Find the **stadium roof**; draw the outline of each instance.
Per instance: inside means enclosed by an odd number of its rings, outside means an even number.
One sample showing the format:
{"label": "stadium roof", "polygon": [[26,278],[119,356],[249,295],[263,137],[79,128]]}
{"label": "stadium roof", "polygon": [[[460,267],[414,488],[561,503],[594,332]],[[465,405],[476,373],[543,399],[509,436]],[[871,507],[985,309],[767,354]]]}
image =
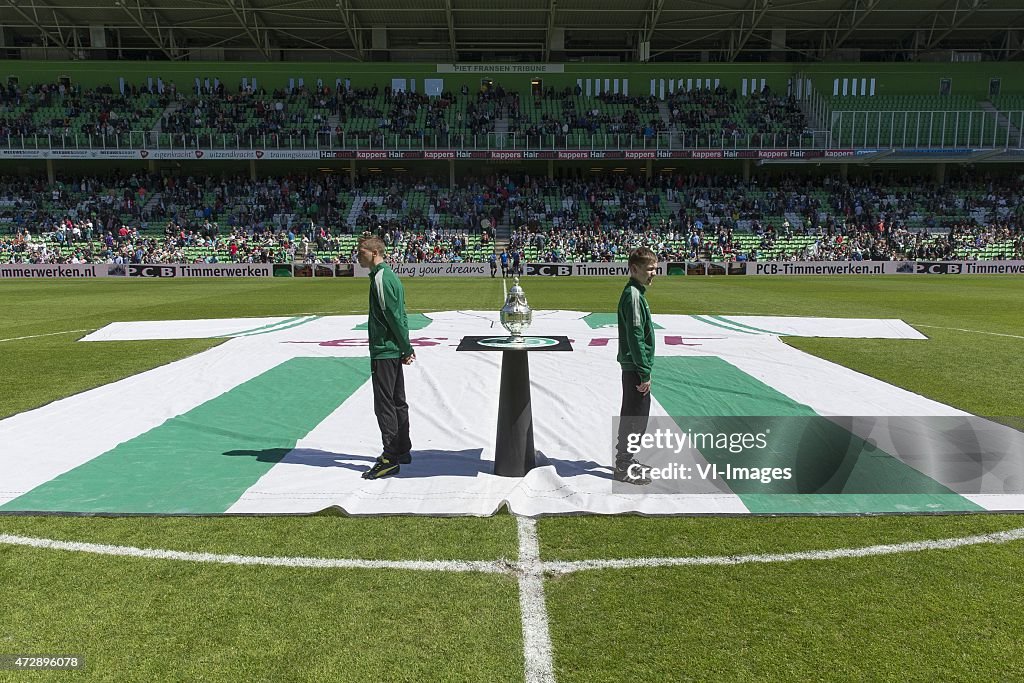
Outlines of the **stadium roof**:
{"label": "stadium roof", "polygon": [[852,48],[873,59],[909,59],[941,51],[981,52],[994,59],[1020,59],[1024,4],[1019,0],[809,0],[504,0],[499,3],[463,0],[0,0],[0,37],[9,57],[24,56],[11,50],[49,46],[46,57],[88,58],[97,56],[166,59],[321,59],[364,61],[573,61],[581,59],[635,60],[648,49],[651,61],[699,60],[726,61],[764,60],[784,50],[789,61],[846,58]]}

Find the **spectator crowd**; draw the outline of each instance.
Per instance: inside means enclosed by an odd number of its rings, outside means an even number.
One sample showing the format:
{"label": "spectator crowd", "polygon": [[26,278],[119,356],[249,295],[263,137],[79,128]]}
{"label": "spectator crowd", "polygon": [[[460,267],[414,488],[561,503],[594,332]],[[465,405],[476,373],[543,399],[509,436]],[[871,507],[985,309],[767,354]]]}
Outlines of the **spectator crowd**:
{"label": "spectator crowd", "polygon": [[[1021,258],[1024,211],[1018,178],[967,176],[942,185],[919,178],[880,175],[851,178],[775,175],[744,179],[716,174],[661,175],[649,179],[619,174],[551,178],[509,173],[465,178],[453,188],[428,178],[366,176],[350,186],[348,177],[334,174],[279,176],[254,180],[236,176],[182,177],[140,174],[73,177],[49,184],[42,177],[0,177],[0,261],[30,263],[93,262],[146,263],[224,260],[243,262],[351,260],[352,235],[379,233],[391,247],[392,259],[408,262],[484,259],[499,246],[523,257],[553,262],[621,260],[635,246],[650,246],[664,260],[879,260],[971,258],[985,247],[1001,246],[1001,255]],[[507,241],[495,237],[507,228]]]}
{"label": "spectator crowd", "polygon": [[654,135],[673,134],[675,144],[694,146],[751,142],[754,146],[776,144],[778,134],[796,144],[805,127],[805,117],[792,97],[779,97],[767,87],[744,96],[726,88],[678,90],[663,101],[653,95],[641,96],[609,91],[584,95],[582,86],[535,88],[528,96],[486,80],[476,91],[466,87],[429,94],[385,85],[355,86],[347,79],[337,78],[334,83],[298,81],[287,88],[265,88],[246,78],[234,86],[209,77],[185,87],[157,78],[138,84],[103,85],[87,89],[68,80],[20,86],[14,79],[0,89],[0,139],[14,145],[26,144],[65,147],[153,144],[229,148],[259,146],[275,147],[346,144],[384,145],[398,140],[417,145],[468,145],[500,130],[507,145],[514,135],[534,146],[566,144],[600,134],[650,140]]}

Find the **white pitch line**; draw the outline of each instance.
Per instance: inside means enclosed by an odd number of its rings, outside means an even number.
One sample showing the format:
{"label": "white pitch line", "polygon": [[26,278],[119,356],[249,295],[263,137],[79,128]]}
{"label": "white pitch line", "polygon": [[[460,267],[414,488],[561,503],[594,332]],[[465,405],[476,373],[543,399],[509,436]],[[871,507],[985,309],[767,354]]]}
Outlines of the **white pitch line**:
{"label": "white pitch line", "polygon": [[554,574],[566,574],[580,571],[606,569],[624,569],[681,566],[728,566],[746,564],[758,564],[829,560],[866,557],[935,550],[943,550],[982,544],[999,544],[1024,539],[1024,527],[1013,530],[956,538],[881,545],[853,548],[772,554],[725,556],[646,558],[611,560],[589,560],[569,562],[552,561],[544,563],[545,571]]}
{"label": "white pitch line", "polygon": [[255,565],[329,569],[391,569],[446,572],[473,572],[518,575],[523,639],[525,677],[526,683],[555,683],[551,642],[544,591],[545,574],[566,574],[588,570],[696,566],[726,566],[856,558],[935,550],[944,550],[983,544],[1000,544],[1024,539],[1024,528],[964,537],[852,548],[775,554],[622,559],[541,562],[535,519],[520,516],[518,520],[519,562],[515,564],[503,561],[400,561],[291,557],[246,556],[188,552],[75,542],[0,534],[0,544],[117,556],[251,566]]}
{"label": "white pitch line", "polygon": [[0,534],[0,545],[12,545],[104,555],[224,564],[280,566],[303,568],[361,568],[376,569],[387,568],[408,570],[523,574],[539,567],[542,572],[553,574],[565,574],[588,570],[645,568],[668,566],[722,566],[844,559],[936,550],[944,550],[983,544],[1001,544],[1024,539],[1024,528],[963,537],[861,547],[773,554],[645,558],[540,562],[535,522],[532,518],[519,517],[520,561],[515,564],[504,560],[488,561],[455,560],[427,561],[398,561],[297,557],[254,556],[202,553],[99,544]]}
{"label": "white pitch line", "polygon": [[297,557],[251,556],[189,552],[65,541],[0,534],[0,544],[15,545],[105,555],[235,565],[255,565],[331,569],[399,569],[423,571],[456,572],[508,573],[513,571],[509,563],[498,561],[399,561]]}
{"label": "white pitch line", "polygon": [[910,323],[912,326],[964,332],[971,333],[1014,338],[1019,339],[1024,339],[1024,336],[1003,333],[999,333],[958,328],[945,327],[915,323]]}
{"label": "white pitch line", "polygon": [[553,666],[552,649],[544,591],[544,567],[541,561],[535,520],[527,517],[518,517],[519,557],[519,590],[523,639],[525,678],[526,683],[554,683],[555,679]]}
{"label": "white pitch line", "polygon": [[29,339],[50,336],[69,334],[81,332],[91,332],[96,330],[86,329],[76,330],[31,335],[13,338],[0,339],[0,342],[5,342]]}

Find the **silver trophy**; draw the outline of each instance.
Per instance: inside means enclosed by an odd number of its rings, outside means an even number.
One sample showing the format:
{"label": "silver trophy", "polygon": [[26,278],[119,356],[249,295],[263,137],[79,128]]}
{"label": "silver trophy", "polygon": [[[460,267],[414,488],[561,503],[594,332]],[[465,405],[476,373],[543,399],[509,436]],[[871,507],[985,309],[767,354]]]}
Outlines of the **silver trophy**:
{"label": "silver trophy", "polygon": [[505,303],[500,312],[500,322],[511,335],[509,342],[513,344],[524,344],[523,332],[532,324],[532,310],[527,302],[524,291],[519,284],[519,276],[514,276],[513,285],[508,292]]}

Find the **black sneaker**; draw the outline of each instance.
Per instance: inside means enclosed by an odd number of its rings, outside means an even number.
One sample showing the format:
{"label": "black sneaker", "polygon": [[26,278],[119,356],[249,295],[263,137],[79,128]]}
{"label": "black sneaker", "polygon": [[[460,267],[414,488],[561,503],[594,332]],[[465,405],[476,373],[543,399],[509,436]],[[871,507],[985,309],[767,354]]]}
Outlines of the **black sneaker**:
{"label": "black sneaker", "polygon": [[634,459],[629,460],[617,460],[613,470],[613,477],[615,481],[637,485],[646,485],[652,483],[652,479],[644,472],[650,468],[646,465]]}
{"label": "black sneaker", "polygon": [[411,464],[412,460],[410,451],[405,453],[398,456],[398,460],[399,464],[404,465]]}
{"label": "black sneaker", "polygon": [[362,474],[362,478],[367,479],[378,479],[392,476],[399,473],[400,469],[398,462],[381,456],[370,469]]}

